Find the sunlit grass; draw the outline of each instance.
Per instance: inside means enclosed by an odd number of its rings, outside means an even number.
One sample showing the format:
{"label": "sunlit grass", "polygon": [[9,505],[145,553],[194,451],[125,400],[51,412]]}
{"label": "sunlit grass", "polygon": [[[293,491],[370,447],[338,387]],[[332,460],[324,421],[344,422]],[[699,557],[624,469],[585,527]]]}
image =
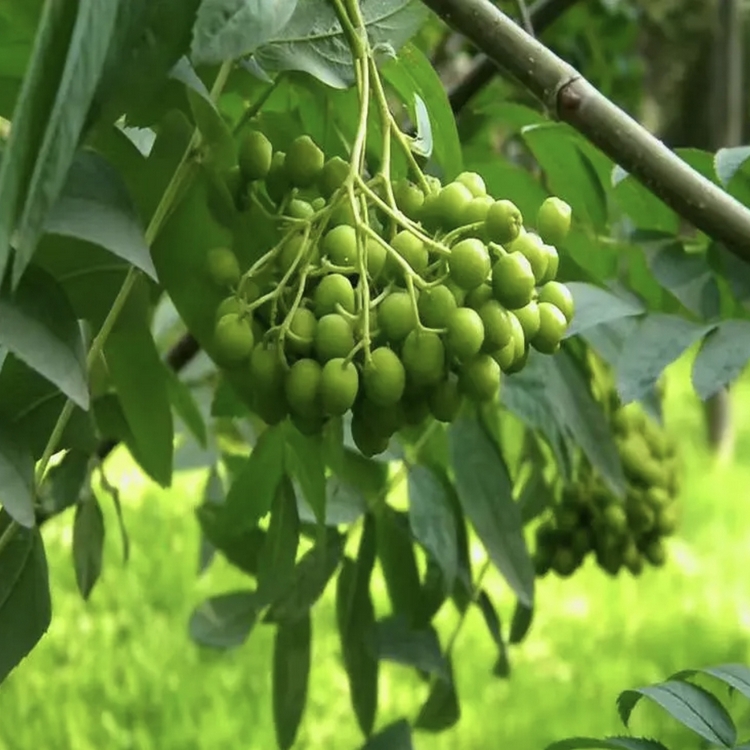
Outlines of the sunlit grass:
{"label": "sunlit grass", "polygon": [[[48,636],[0,689],[0,747],[4,750],[157,750],[272,750],[274,743],[270,704],[270,629],[260,627],[243,648],[225,655],[194,647],[186,632],[190,609],[206,595],[243,586],[243,576],[219,560],[204,577],[197,579],[198,538],[193,509],[199,501],[200,474],[182,475],[172,491],[157,491],[120,459],[114,476],[122,486],[132,544],[131,562],[124,568],[113,508],[104,502],[108,533],[104,575],[87,605],[77,595],[70,557],[70,515],[49,524],[45,532],[51,569],[55,617]],[[490,675],[496,653],[478,610],[468,616],[454,656],[463,716],[456,729],[436,737],[421,735],[416,745],[422,750],[478,749],[501,747],[535,750],[563,736],[622,732],[614,705],[619,690],[662,679],[679,669],[748,658],[750,615],[747,556],[750,541],[750,384],[744,383],[733,393],[738,434],[736,462],[719,468],[705,455],[700,407],[690,393],[685,363],[676,366],[668,394],[668,424],[680,441],[687,468],[682,533],[672,542],[670,565],[635,580],[626,576],[614,580],[590,564],[569,581],[546,577],[538,589],[539,608],[528,640],[512,650],[512,679],[503,682]],[[339,662],[330,591],[315,613],[312,687],[298,748],[356,748],[362,741],[350,709],[345,678]],[[402,715],[415,716],[426,687],[406,669],[388,666],[383,669],[379,726]],[[680,741],[685,737],[646,705],[634,713],[633,729]],[[513,603],[499,576],[487,580],[507,627]],[[441,633],[449,633],[457,619],[452,607],[445,607],[438,620]],[[385,594],[381,585],[378,606],[385,611]]]}

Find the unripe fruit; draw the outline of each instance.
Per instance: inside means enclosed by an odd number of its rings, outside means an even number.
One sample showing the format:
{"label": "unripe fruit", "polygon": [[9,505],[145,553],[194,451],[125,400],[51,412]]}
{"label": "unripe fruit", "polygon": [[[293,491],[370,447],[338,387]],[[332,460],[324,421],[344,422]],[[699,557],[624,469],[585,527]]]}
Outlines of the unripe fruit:
{"label": "unripe fruit", "polygon": [[535,279],[531,265],[524,255],[518,253],[510,253],[497,261],[492,270],[492,280],[493,292],[496,300],[509,310],[515,310],[525,306],[531,301],[535,285]]}
{"label": "unripe fruit", "polygon": [[322,243],[322,253],[327,256],[331,263],[337,266],[347,267],[356,266],[358,261],[356,229],[352,226],[348,225],[340,225],[327,232],[323,238]]}
{"label": "unripe fruit", "polygon": [[305,244],[305,238],[303,234],[298,234],[291,237],[282,247],[278,256],[277,265],[279,272],[283,275],[287,273],[296,262],[298,268],[305,252],[309,249],[307,247],[303,249],[303,244]]}
{"label": "unripe fruit", "polygon": [[273,148],[271,143],[265,135],[259,131],[251,130],[244,135],[240,144],[238,152],[238,163],[240,172],[246,183],[265,178],[270,171],[273,155]]}
{"label": "unripe fruit", "polygon": [[392,247],[409,265],[418,274],[423,274],[427,267],[429,259],[429,253],[422,240],[408,230],[402,230],[395,235],[390,243]]}
{"label": "unripe fruit", "polygon": [[489,275],[491,269],[489,254],[486,247],[479,239],[469,238],[461,241],[452,247],[448,261],[451,278],[462,288],[468,290],[474,289],[484,282]]}
{"label": "unripe fruit", "polygon": [[371,429],[367,421],[359,417],[355,414],[352,419],[351,426],[352,439],[359,450],[365,457],[372,457],[384,452],[388,447],[390,436],[386,435],[380,435]]}
{"label": "unripe fruit", "polygon": [[462,219],[462,225],[468,225],[481,222],[485,222],[490,207],[494,204],[494,199],[490,196],[487,195],[473,198],[466,206]]}
{"label": "unripe fruit", "polygon": [[315,290],[313,298],[315,314],[319,317],[337,312],[337,304],[348,312],[355,313],[355,292],[349,280],[341,274],[330,274],[323,277]]}
{"label": "unripe fruit", "polygon": [[403,410],[400,402],[386,406],[377,405],[366,397],[358,400],[353,408],[353,416],[366,422],[370,430],[379,435],[390,437],[403,426],[404,420]]}
{"label": "unripe fruit", "polygon": [[458,182],[451,182],[440,190],[434,209],[441,225],[451,229],[461,225],[462,219],[467,206],[472,199],[474,197],[466,186]]}
{"label": "unripe fruit", "polygon": [[449,353],[461,361],[466,361],[472,358],[480,352],[484,339],[484,328],[481,318],[477,312],[469,308],[464,307],[456,310],[451,314],[447,328],[446,342]]}
{"label": "unripe fruit", "polygon": [[554,246],[545,243],[542,247],[547,257],[547,266],[544,275],[539,281],[540,285],[546,284],[555,279],[557,275],[559,267],[559,256],[557,250]]}
{"label": "unripe fruit", "polygon": [[504,347],[491,353],[491,355],[498,364],[504,373],[508,373],[514,364],[516,359],[516,347],[515,342],[512,338]]}
{"label": "unripe fruit", "polygon": [[465,290],[459,287],[452,279],[448,278],[444,283],[444,286],[450,290],[454,297],[458,306],[463,306],[467,295]]}
{"label": "unripe fruit", "polygon": [[310,204],[316,213],[321,210],[325,208],[326,204],[326,198],[322,197],[323,196],[318,196],[312,200]]}
{"label": "unripe fruit", "polygon": [[417,322],[410,295],[405,292],[392,292],[381,302],[378,312],[378,319],[380,330],[390,342],[398,342],[404,339],[416,326]]}
{"label": "unripe fruit", "polygon": [[289,146],[285,163],[285,168],[290,181],[295,187],[304,188],[312,186],[322,171],[325,161],[325,157],[322,151],[307,134],[296,138]]}
{"label": "unripe fruit", "polygon": [[319,363],[313,359],[305,358],[299,360],[293,364],[287,373],[285,380],[285,394],[290,408],[294,413],[304,416],[314,416],[320,412],[319,392],[322,373],[322,369]]}
{"label": "unripe fruit", "polygon": [[217,322],[223,317],[231,313],[239,315],[243,309],[243,305],[240,299],[235,296],[224,298],[217,308],[215,318]]}
{"label": "unripe fruit", "polygon": [[570,229],[571,224],[572,210],[569,204],[557,197],[549,197],[543,202],[538,211],[536,224],[537,230],[544,242],[553,245],[560,245],[565,239]]}
{"label": "unripe fruit", "polygon": [[411,381],[416,385],[423,386],[435,385],[443,378],[445,363],[445,349],[442,341],[437,334],[412,330],[405,339],[401,353],[401,357],[404,368]]}
{"label": "unripe fruit", "polygon": [[538,305],[539,329],[530,342],[536,350],[544,354],[554,354],[559,348],[568,326],[567,320],[561,311],[554,305],[548,302],[540,302]]}
{"label": "unripe fruit", "polygon": [[401,361],[393,351],[386,347],[380,347],[371,352],[371,361],[365,365],[363,379],[364,391],[368,399],[378,406],[390,406],[397,403],[401,398],[405,388],[405,370]]}
{"label": "unripe fruit", "polygon": [[285,213],[292,218],[299,219],[308,219],[312,217],[314,213],[314,208],[309,202],[295,198],[289,202]]}
{"label": "unripe fruit", "polygon": [[535,234],[530,232],[526,232],[521,234],[512,242],[507,246],[510,253],[518,252],[525,256],[531,266],[536,282],[539,283],[544,276],[547,270],[548,258],[547,252],[544,250],[541,238]]}
{"label": "unripe fruit", "polygon": [[481,197],[487,195],[487,190],[484,180],[481,175],[475,172],[466,171],[459,174],[455,181],[462,184],[468,188],[474,198]]}
{"label": "unripe fruit", "polygon": [[342,204],[338,205],[336,209],[331,214],[329,222],[329,226],[333,227],[345,224],[348,225],[355,226],[356,222],[354,211],[350,202],[345,200]]}
{"label": "unripe fruit", "polygon": [[323,197],[328,199],[341,187],[349,173],[350,165],[345,160],[338,156],[335,156],[325,162],[317,181],[318,187]]}
{"label": "unripe fruit", "polygon": [[516,357],[514,363],[507,369],[506,374],[510,375],[520,371],[525,367],[528,360],[530,349],[529,345],[525,344],[523,349],[519,349],[516,345]]}
{"label": "unripe fruit", "polygon": [[506,346],[512,339],[513,328],[510,319],[511,314],[494,299],[486,302],[478,311],[484,327],[485,337],[483,345],[484,350],[491,353],[499,350]]}
{"label": "unripe fruit", "polygon": [[572,320],[575,308],[573,296],[568,287],[560,282],[554,281],[550,281],[542,286],[539,290],[538,298],[538,302],[552,304],[560,310],[568,322]]}
{"label": "unripe fruit", "polygon": [[664,565],[666,561],[666,549],[661,539],[656,538],[650,541],[643,550],[644,555],[650,564],[656,567],[660,567]]}
{"label": "unripe fruit", "polygon": [[239,283],[241,274],[238,261],[234,253],[229,248],[223,247],[215,247],[208,251],[206,258],[206,265],[209,276],[215,285],[222,287],[232,287]]}
{"label": "unripe fruit", "polygon": [[238,363],[249,356],[254,346],[254,337],[249,319],[243,318],[236,314],[230,313],[221,318],[217,323],[214,334],[214,345],[221,360],[230,363]]}
{"label": "unripe fruit", "polygon": [[447,378],[442,380],[429,390],[428,397],[428,402],[430,410],[433,416],[439,421],[447,423],[454,421],[458,414],[463,402],[463,395],[459,387],[459,383],[458,378],[451,373]]}
{"label": "unripe fruit", "polygon": [[351,362],[346,362],[345,358],[335,358],[328,361],[322,369],[320,384],[320,396],[324,412],[331,415],[340,416],[347,412],[353,405],[356,399],[359,388],[359,376],[356,366]]}
{"label": "unripe fruit", "polygon": [[290,191],[292,186],[290,182],[285,166],[286,160],[286,152],[278,151],[273,154],[271,165],[268,173],[265,178],[266,191],[273,202],[277,204],[281,203],[286,194]]}
{"label": "unripe fruit", "polygon": [[517,206],[509,200],[497,200],[489,209],[485,218],[485,230],[489,239],[502,245],[513,241],[520,233],[523,223],[523,217]]}
{"label": "unripe fruit", "polygon": [[604,510],[603,517],[603,522],[607,529],[613,532],[619,533],[626,532],[628,520],[625,509],[620,504],[611,504]]}
{"label": "unripe fruit", "polygon": [[484,283],[467,293],[465,299],[464,306],[469,307],[478,311],[479,311],[484,304],[493,298],[492,287],[490,283]]}
{"label": "unripe fruit", "polygon": [[423,290],[420,294],[418,301],[418,310],[421,322],[425,327],[438,329],[446,327],[451,314],[458,307],[455,298],[449,288],[443,284]]}
{"label": "unripe fruit", "polygon": [[423,227],[429,232],[434,232],[440,228],[442,220],[439,203],[439,194],[432,193],[425,196],[422,206],[419,212],[419,220]]}
{"label": "unripe fruit", "polygon": [[295,413],[290,414],[290,421],[301,434],[308,436],[317,436],[321,434],[326,421],[321,408],[313,414],[303,415]]}
{"label": "unripe fruit", "polygon": [[511,314],[515,316],[519,321],[524,332],[525,340],[530,341],[538,332],[540,328],[540,314],[538,304],[533,300],[523,307],[513,311]]}
{"label": "unripe fruit", "polygon": [[417,220],[425,200],[424,194],[416,185],[405,179],[400,179],[394,186],[394,196],[398,209],[412,220]]}
{"label": "unripe fruit", "polygon": [[318,360],[324,363],[334,358],[345,358],[354,346],[354,337],[352,327],[348,320],[338,314],[329,314],[322,317],[318,322],[315,334],[314,346]]}
{"label": "unripe fruit", "polygon": [[270,392],[279,387],[283,390],[284,367],[282,363],[279,350],[276,346],[266,346],[259,342],[251,352],[249,366],[253,387],[264,392]]}
{"label": "unripe fruit", "polygon": [[423,424],[430,415],[430,409],[426,394],[422,393],[410,397],[404,400],[403,409],[405,424],[409,426],[418,426]]}
{"label": "unripe fruit", "polygon": [[298,355],[307,355],[312,351],[314,343],[317,326],[317,320],[313,312],[305,308],[299,308],[293,313],[289,328],[289,333],[293,335],[286,337],[286,344],[289,351]]}
{"label": "unripe fruit", "polygon": [[366,240],[366,267],[371,280],[377,280],[382,273],[387,261],[387,249],[379,242],[369,237]]}
{"label": "unripe fruit", "polygon": [[568,577],[573,574],[578,566],[578,561],[573,551],[565,547],[559,547],[555,552],[552,558],[551,567],[560,577]]}
{"label": "unripe fruit", "polygon": [[462,366],[460,373],[460,382],[462,391],[471,399],[481,402],[492,400],[497,395],[500,385],[500,368],[497,362],[487,354],[479,354]]}

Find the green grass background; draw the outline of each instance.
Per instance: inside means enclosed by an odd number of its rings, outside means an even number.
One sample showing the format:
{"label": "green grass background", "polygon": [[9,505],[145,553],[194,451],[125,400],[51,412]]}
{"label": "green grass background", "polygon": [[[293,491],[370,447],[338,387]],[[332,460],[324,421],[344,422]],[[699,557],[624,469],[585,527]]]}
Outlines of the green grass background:
{"label": "green grass background", "polygon": [[[223,654],[198,648],[187,637],[190,609],[205,596],[244,585],[241,575],[219,559],[202,579],[196,578],[198,538],[194,514],[202,475],[183,474],[171,491],[155,490],[121,457],[111,474],[121,487],[132,545],[131,563],[124,567],[112,503],[103,502],[108,531],[104,574],[87,604],[77,594],[71,560],[71,516],[56,520],[46,528],[54,611],[50,633],[0,688],[0,750],[271,750],[275,747],[270,702],[272,630],[261,626],[241,649]],[[671,542],[669,566],[634,579],[626,575],[614,580],[590,564],[572,579],[545,578],[539,585],[538,610],[529,638],[511,651],[513,673],[508,681],[491,677],[495,651],[478,610],[467,618],[454,653],[463,714],[457,727],[441,735],[418,735],[418,750],[503,748],[541,750],[548,742],[568,736],[622,733],[614,702],[620,690],[664,679],[676,670],[731,661],[750,662],[750,383],[743,381],[733,391],[737,434],[736,457],[731,466],[718,466],[706,455],[699,405],[689,386],[689,362],[681,361],[669,373],[667,425],[680,442],[687,470],[683,496],[684,516],[680,534]],[[355,749],[363,742],[350,709],[346,679],[339,662],[330,590],[315,612],[313,670],[308,705],[296,748]],[[381,675],[379,727],[400,716],[414,717],[426,688],[405,668],[386,665]],[[655,708],[642,702],[634,713],[631,730],[658,736],[684,750],[700,746]],[[498,576],[489,585],[507,624],[513,602]],[[457,620],[449,605],[438,617],[444,639]],[[740,703],[733,709],[741,725],[750,727]],[[385,591],[378,588],[378,607],[386,611]]]}

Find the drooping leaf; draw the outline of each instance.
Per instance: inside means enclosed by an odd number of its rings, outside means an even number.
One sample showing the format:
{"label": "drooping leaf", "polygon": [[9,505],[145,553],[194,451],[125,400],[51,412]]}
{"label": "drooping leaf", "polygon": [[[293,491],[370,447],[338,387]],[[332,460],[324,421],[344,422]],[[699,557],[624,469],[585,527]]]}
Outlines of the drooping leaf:
{"label": "drooping leaf", "polygon": [[575,313],[567,332],[566,336],[572,336],[587,330],[597,325],[627,317],[639,315],[645,311],[643,304],[633,295],[620,295],[605,289],[581,282],[568,282],[566,285],[572,293],[575,304]]}
{"label": "drooping leaf", "polygon": [[451,456],[458,494],[462,507],[495,565],[521,600],[530,605],[534,597],[534,568],[524,538],[519,509],[512,497],[512,489],[506,466],[498,449],[478,420],[463,416],[452,423],[449,429]]}
{"label": "drooping leaf", "polygon": [[379,664],[377,654],[375,635],[375,612],[369,588],[376,552],[375,524],[371,516],[366,516],[356,562],[345,556],[337,580],[336,595],[336,616],[344,663],[349,683],[352,704],[361,730],[367,737],[372,733],[378,701]]}
{"label": "drooping leaf", "polygon": [[274,37],[288,22],[296,8],[299,0],[203,0],[200,5],[193,30],[193,38],[191,48],[191,58],[196,65],[213,65],[247,56]]}
{"label": "drooping leaf", "polygon": [[454,515],[450,506],[445,485],[431,470],[424,466],[411,465],[408,472],[409,510],[409,519],[412,532],[421,545],[432,555],[441,568],[448,589],[452,588],[457,574],[458,562],[457,534]]}
{"label": "drooping leaf", "polygon": [[166,383],[169,400],[176,413],[187,427],[192,435],[202,447],[207,448],[207,431],[205,421],[194,396],[190,389],[171,368],[165,368]]}
{"label": "drooping leaf", "polygon": [[138,449],[137,459],[146,473],[162,486],[169,486],[172,478],[174,429],[165,369],[151,333],[148,318],[147,291],[143,287],[132,292],[105,342],[104,351],[109,373],[116,389],[124,415]]}
{"label": "drooping leaf", "polygon": [[678,316],[653,313],[643,317],[639,325],[631,334],[625,342],[617,364],[617,385],[620,396],[624,403],[642,399],[654,385],[668,365],[675,361],[686,349],[713,329],[713,325],[698,324]]}
{"label": "drooping leaf", "polygon": [[515,644],[521,643],[527,634],[532,624],[534,609],[525,605],[519,600],[516,605],[512,618],[509,636],[509,644]]}
{"label": "drooping leaf", "polygon": [[45,3],[35,36],[30,62],[25,67],[22,86],[11,118],[14,126],[6,144],[0,169],[0,194],[4,197],[0,203],[0,279],[5,278],[5,272],[10,255],[10,241],[22,209],[38,153],[42,145],[49,117],[55,101],[76,17],[78,4],[72,0],[65,2]]}
{"label": "drooping leaf", "polygon": [[545,478],[539,457],[533,464],[532,473],[524,485],[518,499],[519,508],[524,525],[535,519],[545,511],[551,504],[554,498],[552,491]]}
{"label": "drooping leaf", "polygon": [[85,150],[77,153],[72,163],[60,195],[48,214],[44,228],[49,233],[73,237],[99,245],[141,270],[156,281],[156,273],[144,235],[143,228],[127,189],[116,169],[96,152]]}
{"label": "drooping leaf", "polygon": [[723,388],[736,380],[745,368],[750,358],[750,322],[742,320],[725,320],[705,338],[693,365],[692,380],[695,390],[701,399],[706,400]]}
{"label": "drooping leaf", "polygon": [[[0,552],[0,685],[8,675],[28,654],[46,632],[51,620],[51,604],[47,562],[42,538],[38,529],[29,530],[22,527],[15,527],[16,531]],[[4,510],[0,515],[0,539],[9,532],[11,520]]]}
{"label": "drooping leaf", "polygon": [[73,528],[73,556],[77,585],[84,600],[88,600],[89,596],[101,573],[105,531],[104,520],[100,505],[94,494],[90,494],[77,504]]}
{"label": "drooping leaf", "polygon": [[[57,515],[67,508],[72,506],[78,501],[85,482],[89,475],[90,455],[86,452],[74,449],[67,452],[63,458],[46,472],[45,480],[39,492],[42,509],[49,515]],[[2,486],[7,486],[3,480]]]}
{"label": "drooping leaf", "polygon": [[690,683],[677,681],[668,681],[646,687],[623,691],[618,698],[617,704],[619,714],[624,724],[628,725],[632,711],[641,698],[646,697],[658,705],[676,720],[692,731],[710,742],[726,747],[732,747],[737,739],[736,728],[729,713],[715,696],[706,690]]}
{"label": "drooping leaf", "polygon": [[[87,4],[79,5],[53,107],[47,112],[44,136],[35,155],[35,165],[26,188],[24,204],[18,221],[13,268],[13,281],[16,286],[31,259],[42,232],[48,213],[58,199],[86,124],[90,106],[95,95],[104,66],[120,3],[115,0],[102,7]],[[0,192],[4,181],[0,177]]]}
{"label": "drooping leaf", "polygon": [[498,649],[498,656],[493,671],[496,676],[507,677],[510,671],[510,666],[508,656],[508,651],[505,640],[502,633],[502,623],[493,603],[486,591],[482,588],[476,600],[476,603],[482,614],[486,625],[489,632]]}
{"label": "drooping leaf", "polygon": [[708,675],[726,684],[731,690],[735,690],[740,693],[746,698],[750,699],[750,670],[746,665],[729,663],[705,668],[681,670],[670,677],[669,680],[685,680],[697,674],[703,674]]}
{"label": "drooping leaf", "polygon": [[[212,466],[209,473],[203,492],[203,506],[197,509],[197,514],[200,521],[201,513],[206,506],[217,505],[223,505],[225,498],[225,493],[224,486],[216,466]],[[201,532],[201,540],[199,553],[198,574],[205,572],[211,563],[216,553],[216,547],[202,527]],[[207,521],[210,525],[211,520]]]}
{"label": "drooping leaf", "polygon": [[377,622],[377,631],[378,655],[382,659],[413,667],[425,673],[447,680],[449,676],[446,661],[442,653],[437,632],[432,626],[420,629],[413,629],[406,619],[400,616],[392,616]]}
{"label": "drooping leaf", "polygon": [[371,736],[365,744],[359,750],[413,750],[412,735],[411,728],[409,722],[404,719],[400,719],[386,726],[376,734]]}
{"label": "drooping leaf", "polygon": [[266,539],[266,533],[263,529],[256,527],[235,527],[227,520],[224,504],[215,503],[211,500],[205,499],[203,504],[197,510],[197,515],[203,531],[211,545],[221,552],[230,563],[249,575],[256,576],[258,572],[260,555]]}
{"label": "drooping leaf", "polygon": [[[267,71],[297,70],[307,72],[333,88],[345,88],[355,82],[351,55],[332,4],[321,2],[299,2],[288,23],[265,44],[255,51],[255,60]],[[361,10],[370,43],[374,47],[380,44],[387,44],[396,52],[421,26],[427,15],[427,9],[418,0],[365,0],[361,5]]]}
{"label": "drooping leaf", "polygon": [[190,620],[189,628],[191,637],[199,644],[218,649],[228,649],[237,647],[244,643],[257,622],[257,618],[262,605],[254,591],[236,591],[210,598],[194,610]]}
{"label": "drooping leaf", "polygon": [[258,595],[265,605],[274,602],[278,596],[288,588],[294,577],[296,555],[299,539],[299,519],[294,491],[288,478],[284,477],[278,486],[271,508],[271,517],[265,541],[260,555],[258,569]]}
{"label": "drooping leaf", "polygon": [[[384,78],[397,92],[402,101],[411,108],[416,94],[423,101],[429,117],[429,123],[434,136],[436,158],[443,170],[443,181],[447,183],[458,175],[463,168],[461,146],[455,120],[443,85],[433,66],[424,54],[412,42],[407,42],[400,51],[396,59],[391,60],[382,66],[381,72]],[[417,110],[412,110],[414,117]]]}
{"label": "drooping leaf", "polygon": [[552,743],[545,748],[545,750],[667,750],[666,746],[657,740],[635,737],[610,737],[601,739],[576,737]]}
{"label": "drooping leaf", "polygon": [[410,625],[416,621],[420,607],[420,580],[407,516],[386,505],[377,512],[376,521],[377,553],[385,580],[392,611],[403,616]]}
{"label": "drooping leaf", "polygon": [[21,360],[56,386],[82,409],[89,409],[89,399],[84,351],[80,328],[67,298],[56,282],[45,271],[33,266],[25,275],[23,281],[13,293],[7,283],[0,294],[0,343],[17,356]]}
{"label": "drooping leaf", "polygon": [[289,750],[294,744],[307,700],[308,685],[311,662],[311,622],[309,612],[298,619],[280,623],[276,629],[273,658],[273,708],[274,724],[279,750]]}
{"label": "drooping leaf", "polygon": [[320,438],[305,436],[292,425],[288,424],[286,432],[286,444],[285,461],[289,472],[298,483],[302,490],[305,501],[312,510],[317,521],[323,522],[327,515],[326,507],[327,495],[325,468],[322,443]]}
{"label": "drooping leaf", "polygon": [[435,733],[442,732],[455,725],[460,718],[461,714],[460,706],[453,676],[453,667],[452,660],[449,656],[447,660],[448,670],[448,679],[437,678],[432,681],[428,698],[422,706],[414,725],[416,728]]}
{"label": "drooping leaf", "polygon": [[10,424],[3,422],[0,426],[0,503],[6,512],[14,521],[27,528],[35,526],[34,497],[34,458],[26,446],[17,438]]}

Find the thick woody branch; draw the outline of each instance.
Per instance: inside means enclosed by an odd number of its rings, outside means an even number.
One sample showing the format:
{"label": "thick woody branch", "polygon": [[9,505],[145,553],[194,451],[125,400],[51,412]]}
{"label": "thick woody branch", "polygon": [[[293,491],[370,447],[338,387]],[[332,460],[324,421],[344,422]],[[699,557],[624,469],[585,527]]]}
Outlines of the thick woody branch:
{"label": "thick woody branch", "polygon": [[556,117],[572,126],[679,214],[744,260],[750,261],[750,211],[727,193],[693,169],[628,115],[605,97],[573,68],[545,47],[487,0],[422,0],[452,28],[466,36],[499,67],[544,102]]}

